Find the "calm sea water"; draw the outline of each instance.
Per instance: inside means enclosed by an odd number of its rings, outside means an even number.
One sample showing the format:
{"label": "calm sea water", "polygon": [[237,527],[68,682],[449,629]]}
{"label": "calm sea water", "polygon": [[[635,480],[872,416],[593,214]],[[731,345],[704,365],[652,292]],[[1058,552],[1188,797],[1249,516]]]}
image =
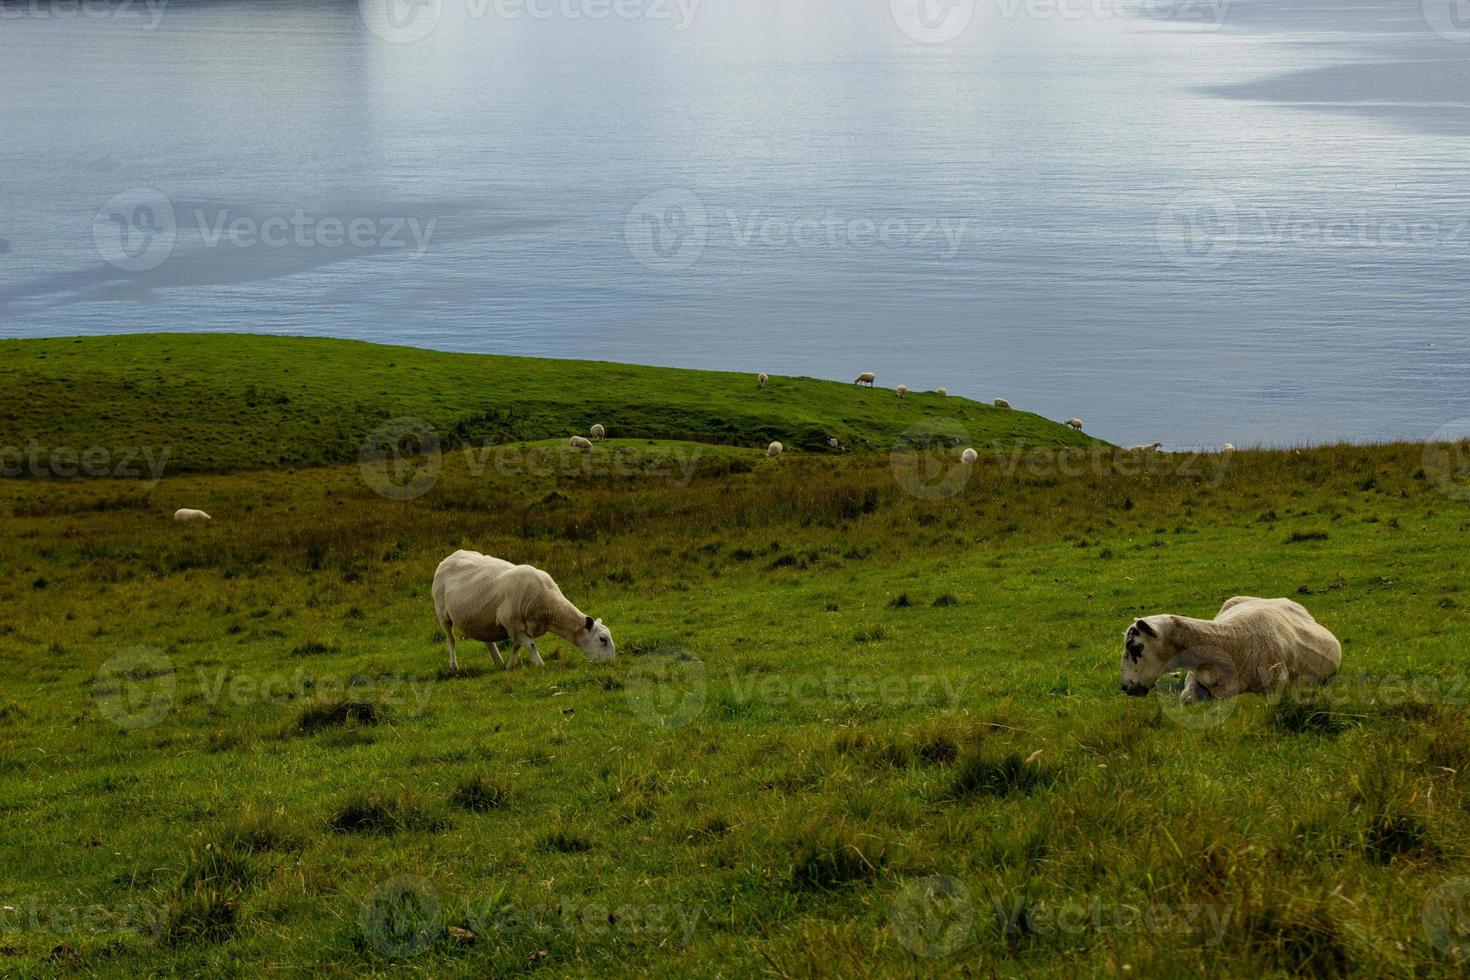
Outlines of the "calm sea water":
{"label": "calm sea water", "polygon": [[1058,418],[1081,415],[1095,435],[1195,446],[1425,436],[1470,415],[1470,42],[1468,0],[1352,2],[1181,0],[806,0],[423,0],[91,4],[0,1],[0,336],[17,337],[150,330],[248,331],[341,336],[454,350],[575,357],[844,378],[873,369],[882,383],[996,398]]}

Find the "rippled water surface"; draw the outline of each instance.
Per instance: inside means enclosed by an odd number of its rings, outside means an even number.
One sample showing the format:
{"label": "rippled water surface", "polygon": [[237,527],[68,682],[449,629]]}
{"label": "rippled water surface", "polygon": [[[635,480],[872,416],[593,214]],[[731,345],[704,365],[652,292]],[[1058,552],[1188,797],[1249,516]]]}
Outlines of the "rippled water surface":
{"label": "rippled water surface", "polygon": [[1165,441],[1170,447],[1426,436],[1470,413],[1470,49],[1470,3],[1044,0],[732,0],[372,0],[356,3],[175,2],[108,6],[0,1],[0,336],[12,337],[147,330],[230,330],[343,336],[456,350],[566,356],[845,378],[873,369],[883,384],[936,387],[1087,422],[1089,431],[1116,441]]}

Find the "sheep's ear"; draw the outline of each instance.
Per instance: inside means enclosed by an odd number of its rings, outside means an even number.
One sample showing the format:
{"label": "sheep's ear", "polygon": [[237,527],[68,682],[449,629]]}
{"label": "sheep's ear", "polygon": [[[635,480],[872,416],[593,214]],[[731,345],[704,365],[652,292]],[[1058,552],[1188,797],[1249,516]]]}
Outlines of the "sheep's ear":
{"label": "sheep's ear", "polygon": [[594,626],[594,622],[593,618],[589,616],[585,618],[584,629],[591,630]]}
{"label": "sheep's ear", "polygon": [[1157,638],[1159,633],[1145,620],[1140,618],[1134,623],[1135,627],[1140,632],[1153,637]]}

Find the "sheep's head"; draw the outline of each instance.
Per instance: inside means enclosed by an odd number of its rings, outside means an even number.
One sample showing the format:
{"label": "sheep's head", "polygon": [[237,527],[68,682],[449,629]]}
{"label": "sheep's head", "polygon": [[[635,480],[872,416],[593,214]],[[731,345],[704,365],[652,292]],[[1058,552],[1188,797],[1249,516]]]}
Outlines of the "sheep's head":
{"label": "sheep's head", "polygon": [[614,659],[616,654],[615,646],[609,630],[600,619],[595,620],[591,617],[587,617],[583,626],[577,633],[575,637],[576,644],[590,661],[609,661]]}
{"label": "sheep's head", "polygon": [[1155,616],[1148,619],[1139,619],[1129,627],[1125,634],[1124,650],[1121,662],[1121,689],[1130,696],[1143,696],[1149,692],[1164,672],[1173,654],[1172,646],[1167,639],[1167,617]]}

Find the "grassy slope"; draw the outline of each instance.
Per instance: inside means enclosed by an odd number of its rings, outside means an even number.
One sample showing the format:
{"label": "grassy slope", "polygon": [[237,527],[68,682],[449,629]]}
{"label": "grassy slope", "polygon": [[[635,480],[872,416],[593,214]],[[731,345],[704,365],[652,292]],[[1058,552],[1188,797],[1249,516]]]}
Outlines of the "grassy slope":
{"label": "grassy slope", "polygon": [[762,391],[750,375],[657,368],[596,362],[453,354],[348,341],[239,335],[159,335],[0,341],[0,389],[10,394],[0,404],[0,445],[42,444],[170,447],[170,471],[215,471],[354,460],[364,436],[384,420],[405,416],[428,420],[450,444],[517,441],[583,434],[594,421],[604,423],[610,434],[759,446],[779,439],[791,448],[825,450],[829,434],[854,449],[889,449],[909,431],[953,420],[975,445],[1085,445],[1092,440],[1034,415],[921,392],[900,401],[892,392],[806,378],[777,377]]}
{"label": "grassy slope", "polygon": [[[904,492],[884,455],[753,460],[729,450],[701,456],[693,483],[611,466],[624,443],[585,461],[550,447],[522,472],[476,472],[452,453],[436,488],[410,504],[384,500],[363,487],[357,467],[169,477],[155,489],[123,481],[0,484],[0,740],[0,902],[41,912],[0,917],[0,973],[133,975],[141,971],[308,971],[321,975],[1014,975],[1291,975],[1456,976],[1463,966],[1435,945],[1422,915],[1434,890],[1470,872],[1470,729],[1463,652],[1470,635],[1460,568],[1470,508],[1439,494],[1417,447],[1340,447],[1206,459],[1098,457],[1088,464],[984,459],[955,497],[927,501]],[[1344,640],[1346,663],[1336,702],[1311,713],[1246,697],[1222,718],[1116,693],[1121,631],[1134,615],[1164,610],[1206,616],[1231,594],[1297,595]],[[464,545],[550,567],[573,600],[610,623],[624,655],[597,666],[550,637],[546,670],[490,673],[483,650],[461,646],[462,676],[448,678],[426,591],[434,563]],[[125,732],[102,717],[93,693],[99,664],[140,645],[159,650],[174,667],[172,709],[154,726]],[[396,960],[359,923],[363,899],[399,874],[427,881],[441,904],[424,951]],[[943,956],[917,956],[903,901],[930,874],[950,875],[966,890],[955,920],[926,919]],[[352,677],[380,723],[322,716]],[[140,933],[82,926],[71,910],[93,907],[150,927]],[[166,514],[185,503],[215,511],[214,525],[174,526]],[[293,691],[262,699],[258,686],[275,679]],[[681,726],[650,725],[686,704]]]}

